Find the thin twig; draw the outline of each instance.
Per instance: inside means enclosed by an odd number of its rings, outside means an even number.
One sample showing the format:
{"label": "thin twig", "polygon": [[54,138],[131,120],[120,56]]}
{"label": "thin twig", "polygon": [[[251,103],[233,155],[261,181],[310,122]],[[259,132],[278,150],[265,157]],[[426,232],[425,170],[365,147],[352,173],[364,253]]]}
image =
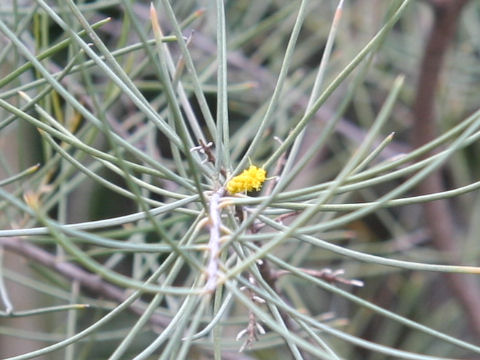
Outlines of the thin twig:
{"label": "thin twig", "polygon": [[[246,349],[250,349],[254,342],[258,339],[258,335],[262,335],[265,334],[265,330],[257,320],[254,312],[250,308],[249,310],[248,323],[246,328],[239,332],[236,338],[237,341],[246,335],[248,336],[239,350],[239,352],[243,352]],[[260,304],[264,304],[265,300],[256,295],[251,288],[244,288],[247,292],[249,297],[252,302],[256,302]],[[255,286],[256,282],[254,278],[250,273],[249,277],[249,281]]]}
{"label": "thin twig", "polygon": [[[339,283],[359,287],[363,287],[364,285],[363,281],[358,280],[354,279],[347,279],[341,276],[346,272],[342,268],[334,271],[330,268],[326,268],[319,270],[313,269],[299,268],[297,269],[307,274],[324,280],[330,283]],[[277,279],[282,276],[292,274],[289,270],[279,270],[274,273],[274,275]]]}
{"label": "thin twig", "polygon": [[221,222],[219,202],[225,190],[222,188],[212,194],[209,201],[209,225],[210,237],[208,245],[208,249],[209,255],[206,272],[207,280],[205,286],[205,291],[209,293],[213,292],[216,288],[219,277],[219,259],[221,243],[220,237],[221,227]]}

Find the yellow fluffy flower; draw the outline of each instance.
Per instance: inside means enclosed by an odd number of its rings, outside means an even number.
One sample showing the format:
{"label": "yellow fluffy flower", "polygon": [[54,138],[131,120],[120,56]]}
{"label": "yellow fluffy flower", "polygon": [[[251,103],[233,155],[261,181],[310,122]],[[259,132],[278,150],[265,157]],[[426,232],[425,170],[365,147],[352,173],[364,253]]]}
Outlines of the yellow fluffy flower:
{"label": "yellow fluffy flower", "polygon": [[229,181],[226,187],[229,193],[234,194],[239,192],[256,190],[260,190],[262,185],[266,178],[266,172],[263,168],[259,168],[251,164],[250,167],[242,172],[242,173],[236,176]]}

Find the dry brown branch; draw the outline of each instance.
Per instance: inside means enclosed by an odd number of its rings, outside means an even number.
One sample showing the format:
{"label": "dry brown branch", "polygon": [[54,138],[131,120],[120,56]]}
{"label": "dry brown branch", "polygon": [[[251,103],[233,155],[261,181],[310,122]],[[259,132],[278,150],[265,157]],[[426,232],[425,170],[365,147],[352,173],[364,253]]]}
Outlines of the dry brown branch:
{"label": "dry brown branch", "polygon": [[[107,282],[97,275],[89,272],[78,266],[69,262],[62,261],[57,257],[37,246],[17,237],[0,237],[0,246],[7,250],[15,253],[44,266],[54,270],[60,275],[72,281],[78,282],[81,287],[95,294],[100,298],[104,298],[118,302],[123,302],[128,296],[125,290]],[[161,315],[155,314],[150,318],[153,325],[164,327],[169,324],[170,319]],[[130,309],[137,314],[142,314],[145,307],[141,305],[139,301],[132,303]]]}
{"label": "dry brown branch", "polygon": [[[435,112],[434,113],[435,97],[445,56],[452,42],[461,13],[468,0],[431,0],[427,2],[432,6],[434,18],[429,37],[426,44],[420,68],[415,101],[413,109],[414,121],[412,132],[412,147],[418,147],[434,139],[436,135]],[[422,204],[425,216],[425,220],[435,247],[447,255],[452,262],[458,263],[460,259],[458,241],[455,236],[454,222],[446,199]],[[477,306],[480,302],[480,294],[477,284],[473,279],[457,274],[445,274],[445,278],[450,289],[462,305],[470,322],[470,326],[477,338],[480,338],[480,313]],[[422,182],[416,190],[422,194],[441,192],[445,190],[440,172],[435,172]]]}

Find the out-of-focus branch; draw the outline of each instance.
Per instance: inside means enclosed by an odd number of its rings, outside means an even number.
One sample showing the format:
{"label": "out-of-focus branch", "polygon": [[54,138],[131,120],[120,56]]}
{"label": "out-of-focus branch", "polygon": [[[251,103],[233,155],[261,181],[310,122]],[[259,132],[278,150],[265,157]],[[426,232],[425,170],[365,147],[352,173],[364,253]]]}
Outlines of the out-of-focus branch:
{"label": "out-of-focus branch", "polygon": [[[78,282],[81,287],[96,294],[101,298],[122,302],[127,298],[128,294],[122,289],[103,280],[98,275],[91,273],[76,265],[68,262],[59,261],[58,257],[53,255],[39,247],[29,243],[20,238],[14,237],[8,238],[4,237],[0,237],[0,246],[7,250],[54,270],[59,274],[70,280]],[[166,317],[155,314],[151,318],[151,323],[158,326],[164,327],[169,324],[170,319]],[[144,307],[137,301],[132,304],[130,309],[137,314],[143,313]]]}
{"label": "out-of-focus branch", "polygon": [[[415,118],[414,128],[412,140],[414,146],[417,147],[435,138],[436,132],[434,107],[435,95],[437,89],[444,58],[455,32],[457,23],[463,7],[469,0],[454,0],[452,1],[431,1],[434,13],[434,18],[432,28],[425,49],[419,75],[414,106],[413,110]],[[444,4],[438,6],[437,2]]]}
{"label": "out-of-focus branch", "polygon": [[[420,68],[415,101],[413,109],[414,121],[412,132],[412,147],[418,147],[434,139],[436,135],[435,112],[434,113],[435,97],[445,55],[453,39],[461,13],[468,0],[428,0],[434,13],[433,25],[428,38]],[[454,223],[446,199],[423,204],[423,209],[427,226],[431,234],[433,245],[448,256],[452,262],[460,261],[459,248],[455,234]],[[462,305],[470,322],[470,326],[477,338],[480,338],[480,313],[477,306],[480,302],[480,294],[477,284],[473,279],[457,274],[446,274],[445,279],[450,289]],[[445,191],[440,172],[435,172],[422,182],[417,189],[421,194],[428,193]]]}
{"label": "out-of-focus branch", "polygon": [[[80,267],[68,262],[62,262],[55,256],[37,246],[33,245],[18,237],[0,237],[0,247],[20,255],[25,258],[33,261],[54,270],[59,274],[73,281],[77,281],[84,289],[94,292],[99,297],[104,298],[118,302],[123,302],[130,294],[129,292],[103,280],[97,275],[89,272]],[[158,314],[153,314],[150,318],[150,324],[163,328],[169,324],[171,319],[165,316]],[[231,360],[251,360],[252,358],[246,355],[224,350],[222,354],[222,359]],[[146,306],[138,300],[130,305],[130,310],[139,315],[143,314]],[[211,349],[205,348],[201,348],[202,351],[213,356]]]}

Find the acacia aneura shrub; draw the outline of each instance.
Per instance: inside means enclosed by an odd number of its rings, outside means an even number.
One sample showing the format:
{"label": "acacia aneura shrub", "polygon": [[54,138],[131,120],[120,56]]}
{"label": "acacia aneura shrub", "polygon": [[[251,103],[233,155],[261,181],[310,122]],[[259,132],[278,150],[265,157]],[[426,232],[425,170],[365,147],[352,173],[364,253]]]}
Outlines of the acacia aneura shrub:
{"label": "acacia aneura shrub", "polygon": [[[447,289],[442,273],[477,273],[476,223],[469,214],[478,214],[478,164],[471,164],[478,151],[479,121],[472,87],[458,67],[450,68],[442,105],[450,111],[441,124],[441,136],[416,150],[408,145],[407,109],[411,102],[424,24],[429,15],[425,5],[410,1],[157,1],[102,0],[87,2],[34,0],[6,2],[0,6],[1,57],[0,102],[2,113],[0,123],[2,180],[0,190],[1,299],[0,350],[1,358],[90,359],[378,359],[391,358],[432,359],[474,356],[479,353],[460,303]],[[469,193],[454,204],[459,210],[458,221],[464,223],[462,250],[467,255],[454,262],[431,246],[418,204]],[[450,190],[422,196],[415,195],[412,188],[442,166],[449,172]],[[476,43],[460,36],[463,45],[456,56],[465,73],[474,68]],[[473,4],[462,26],[466,34],[477,27],[478,4]]]}

